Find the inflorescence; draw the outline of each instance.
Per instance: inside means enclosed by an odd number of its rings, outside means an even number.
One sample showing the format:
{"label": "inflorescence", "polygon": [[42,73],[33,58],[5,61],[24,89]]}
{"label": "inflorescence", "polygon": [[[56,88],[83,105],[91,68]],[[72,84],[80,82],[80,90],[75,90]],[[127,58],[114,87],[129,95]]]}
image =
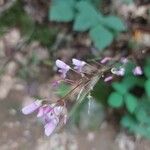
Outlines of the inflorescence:
{"label": "inflorescence", "polygon": [[[124,76],[126,72],[126,65],[129,61],[129,59],[127,58],[122,58],[118,60],[118,58],[105,57],[99,61],[91,61],[92,63],[93,64],[73,58],[72,63],[74,67],[71,67],[61,60],[56,60],[56,65],[61,76],[60,80],[54,81],[51,85],[56,87],[62,82],[66,82],[74,85],[73,89],[69,92],[64,97],[59,99],[56,103],[49,104],[48,101],[42,100],[37,100],[23,108],[22,111],[23,114],[28,115],[34,112],[37,112],[37,118],[41,119],[44,125],[45,135],[50,136],[55,130],[59,125],[65,125],[67,121],[67,117],[66,100],[70,94],[74,93],[74,91],[78,88],[80,88],[80,91],[77,97],[79,97],[79,95],[83,89],[89,88],[89,92],[91,91],[100,78],[103,78],[104,82],[108,82],[112,80],[116,76]],[[135,66],[133,70],[132,71],[133,75],[142,75],[142,70],[140,66]],[[69,72],[76,73],[79,79],[76,81],[73,80],[68,77]],[[115,66],[116,61],[117,62],[121,63],[120,64],[119,66]]]}

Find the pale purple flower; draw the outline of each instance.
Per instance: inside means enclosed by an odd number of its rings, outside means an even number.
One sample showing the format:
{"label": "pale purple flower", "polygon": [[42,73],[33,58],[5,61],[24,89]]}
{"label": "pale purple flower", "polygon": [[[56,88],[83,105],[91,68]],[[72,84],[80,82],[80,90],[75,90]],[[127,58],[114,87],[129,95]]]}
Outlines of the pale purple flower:
{"label": "pale purple flower", "polygon": [[128,59],[124,57],[122,57],[121,60],[122,63],[124,64],[128,63]]}
{"label": "pale purple flower", "polygon": [[107,63],[110,59],[111,61],[111,57],[107,57],[103,58],[100,62],[103,64]]}
{"label": "pale purple flower", "polygon": [[45,115],[53,109],[53,107],[49,105],[43,105],[43,106],[39,108],[38,112],[37,117],[41,117]]}
{"label": "pale purple flower", "polygon": [[45,133],[46,136],[50,136],[54,131],[57,127],[60,122],[62,121],[63,123],[66,122],[66,117],[65,119],[66,113],[64,111],[64,107],[65,105],[61,106],[63,105],[57,105],[60,103],[54,103],[49,105],[47,104],[43,104],[42,106],[42,101],[36,101],[27,106],[22,109],[23,114],[27,115],[28,114],[33,113],[31,112],[37,111],[37,117],[41,119],[43,121]]}
{"label": "pale purple flower", "polygon": [[47,123],[44,127],[45,131],[45,135],[48,136],[49,136],[53,133],[57,126],[59,122],[59,119],[57,118],[55,118],[53,119]]}
{"label": "pale purple flower", "polygon": [[73,65],[75,66],[74,69],[76,69],[80,74],[82,72],[84,65],[85,67],[86,62],[73,58],[72,61]]}
{"label": "pale purple flower", "polygon": [[111,81],[113,78],[113,76],[109,76],[105,78],[104,81],[105,82]]}
{"label": "pale purple flower", "polygon": [[142,75],[143,74],[142,70],[140,66],[136,66],[133,70],[133,74],[136,75]]}
{"label": "pale purple flower", "polygon": [[54,112],[56,115],[60,115],[62,113],[63,109],[63,107],[61,106],[57,106],[55,107],[54,108]]}
{"label": "pale purple flower", "polygon": [[39,109],[42,105],[42,101],[38,100],[37,100],[32,103],[26,106],[22,109],[22,113],[26,115],[30,114]]}
{"label": "pale purple flower", "polygon": [[61,106],[57,106],[55,107],[49,112],[44,116],[45,122],[45,128],[44,126],[45,130],[45,134],[46,136],[50,136],[53,132],[57,126],[60,121],[60,117],[63,111],[63,107]]}
{"label": "pale purple flower", "polygon": [[58,59],[57,61],[56,59],[56,66],[60,69],[57,71],[61,73],[63,78],[65,78],[67,73],[71,68],[70,66],[66,64],[62,61]]}
{"label": "pale purple flower", "polygon": [[119,76],[123,76],[125,73],[125,68],[121,67],[117,68],[112,68],[111,71],[112,73]]}

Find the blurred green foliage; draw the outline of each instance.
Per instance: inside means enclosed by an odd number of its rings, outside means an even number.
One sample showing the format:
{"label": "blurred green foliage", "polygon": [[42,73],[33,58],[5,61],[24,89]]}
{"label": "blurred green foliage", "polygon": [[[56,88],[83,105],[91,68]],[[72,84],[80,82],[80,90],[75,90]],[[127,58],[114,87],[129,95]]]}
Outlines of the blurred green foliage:
{"label": "blurred green foliage", "polygon": [[139,134],[146,137],[150,138],[150,90],[150,78],[149,74],[150,68],[150,62],[148,58],[144,66],[144,75],[139,77],[135,76],[132,75],[132,71],[133,65],[131,62],[127,65],[128,69],[128,74],[125,75],[121,82],[113,82],[112,86],[114,90],[109,96],[108,101],[109,106],[115,109],[121,108],[126,110],[125,111],[125,112],[121,119],[121,125],[126,128],[131,132],[134,132],[135,134]]}
{"label": "blurred green foliage", "polygon": [[49,20],[59,22],[69,22],[73,21],[73,30],[78,32],[82,32],[89,31],[89,35],[94,44],[97,49],[102,50],[111,44],[113,40],[119,32],[125,31],[127,29],[126,28],[121,18],[113,15],[109,15],[105,16],[95,7],[95,4],[100,4],[101,1],[95,0],[96,1],[88,0],[62,0],[64,1],[57,0],[53,0],[50,7],[49,16]]}
{"label": "blurred green foliage", "polygon": [[3,13],[0,17],[0,35],[1,35],[7,31],[10,27],[19,27],[21,30],[23,34],[30,34],[28,33],[32,32],[33,27],[33,23],[31,18],[27,15],[23,9],[23,7],[21,3],[22,2],[16,1],[13,5],[12,7],[11,7]]}
{"label": "blurred green foliage", "polygon": [[35,40],[39,41],[42,45],[47,46],[51,46],[54,40],[55,35],[57,32],[57,31],[54,27],[53,30],[46,24],[39,24],[33,21],[33,20],[24,10],[22,2],[19,0],[17,0],[12,7],[11,7],[2,14],[1,13],[0,20],[0,36],[1,36],[5,33],[11,28],[15,27],[19,28],[21,32],[28,40],[28,42],[31,42]]}
{"label": "blurred green foliage", "polygon": [[[97,105],[101,106],[98,108],[102,110],[99,111],[99,117],[102,119],[104,116],[104,107],[101,107],[103,103],[103,106],[108,109],[111,108],[118,110],[118,112],[120,111],[121,118],[120,119],[120,123],[123,127],[128,129],[128,131],[145,137],[150,138],[150,97],[149,93],[150,89],[149,83],[150,79],[150,66],[150,61],[148,58],[143,68],[144,72],[145,73],[141,76],[134,76],[133,73],[133,69],[136,65],[133,62],[129,61],[125,66],[127,71],[125,75],[121,81],[117,81],[112,83],[113,84],[106,84],[104,81],[100,80],[97,82],[95,86],[91,92],[91,96],[93,97],[93,101],[95,100],[97,101],[96,105]],[[75,119],[74,117],[75,122],[81,125],[81,122],[86,125],[91,129],[95,128],[94,124],[98,125],[94,121],[92,125],[88,123],[87,118],[91,115],[88,116],[84,115],[88,114],[88,110],[93,107],[89,107],[88,103],[89,102],[88,97],[88,96],[82,102],[76,110],[74,114]],[[83,117],[82,118],[82,112],[84,112],[84,113]],[[100,126],[100,121],[97,120],[99,124]],[[86,109],[86,113],[84,111],[85,107]],[[90,119],[93,120],[94,116]],[[97,114],[96,112],[95,115]]]}

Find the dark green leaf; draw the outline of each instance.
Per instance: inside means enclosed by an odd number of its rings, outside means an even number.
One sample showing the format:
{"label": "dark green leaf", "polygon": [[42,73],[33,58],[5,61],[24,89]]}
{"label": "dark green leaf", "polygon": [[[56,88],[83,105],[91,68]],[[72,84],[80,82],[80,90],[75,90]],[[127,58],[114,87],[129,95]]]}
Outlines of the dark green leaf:
{"label": "dark green leaf", "polygon": [[99,25],[95,27],[90,30],[90,33],[89,33],[92,40],[95,46],[96,47],[101,50],[105,48],[112,43],[113,39],[113,36],[111,32],[102,26],[100,25]]}
{"label": "dark green leaf", "polygon": [[137,78],[134,76],[126,76],[123,80],[122,84],[129,90],[130,89],[135,86],[137,82]]}
{"label": "dark green leaf", "polygon": [[121,83],[116,82],[112,84],[112,86],[115,90],[121,94],[123,94],[127,93],[128,89],[126,85],[125,87],[125,85]]}
{"label": "dark green leaf", "polygon": [[144,72],[147,78],[150,78],[150,66],[148,65],[144,67]]}
{"label": "dark green leaf", "polygon": [[148,96],[150,97],[150,79],[148,79],[145,83],[145,89]]}
{"label": "dark green leaf", "polygon": [[114,93],[111,93],[108,99],[108,103],[111,107],[118,108],[122,106],[123,104],[123,96],[120,94],[116,92],[112,92]]}

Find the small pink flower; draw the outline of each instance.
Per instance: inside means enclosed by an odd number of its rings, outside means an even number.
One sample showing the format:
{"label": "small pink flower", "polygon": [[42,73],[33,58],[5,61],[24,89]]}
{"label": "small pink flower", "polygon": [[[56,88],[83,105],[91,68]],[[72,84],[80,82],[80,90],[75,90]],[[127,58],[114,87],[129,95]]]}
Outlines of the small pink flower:
{"label": "small pink flower", "polygon": [[56,66],[60,69],[57,71],[61,73],[63,78],[65,78],[67,73],[71,68],[70,66],[66,64],[62,61],[58,59],[57,61],[56,59]]}
{"label": "small pink flower", "polygon": [[127,58],[123,57],[122,56],[121,61],[123,64],[129,63],[128,62],[129,60]]}
{"label": "small pink flower", "polygon": [[105,82],[111,81],[113,78],[113,76],[109,76],[105,78],[104,81]]}
{"label": "small pink flower", "polygon": [[42,102],[40,101],[36,101],[31,104],[27,106],[22,109],[22,112],[27,115],[28,114],[29,114],[37,110],[38,114],[37,112],[37,117],[42,119],[43,121],[45,133],[46,136],[50,136],[54,131],[57,127],[60,122],[66,122],[67,117],[66,119],[65,115],[66,117],[66,112],[64,110],[65,105],[61,106],[63,105],[57,105],[60,103],[54,103],[50,105],[46,104],[42,105]]}
{"label": "small pink flower", "polygon": [[123,76],[125,73],[125,68],[121,67],[117,68],[112,68],[111,71],[112,73],[119,76]]}
{"label": "small pink flower", "polygon": [[53,109],[54,108],[49,105],[43,105],[45,106],[41,106],[38,111],[37,117],[41,117],[45,115]]}
{"label": "small pink flower", "polygon": [[143,74],[142,70],[140,66],[136,66],[133,70],[133,74],[136,75],[142,75]]}
{"label": "small pink flower", "polygon": [[47,123],[44,127],[45,131],[45,135],[48,136],[49,136],[53,133],[57,126],[59,122],[58,118],[55,118],[53,119]]}
{"label": "small pink flower", "polygon": [[61,119],[61,116],[63,112],[63,107],[61,106],[55,106],[53,109],[44,116],[43,116],[45,120],[45,128],[44,126],[45,130],[45,134],[46,136],[50,136],[53,132],[59,123]]}
{"label": "small pink flower", "polygon": [[73,65],[75,66],[74,69],[76,69],[80,74],[82,72],[84,65],[85,67],[86,62],[78,60],[78,59],[73,58],[72,61]]}
{"label": "small pink flower", "polygon": [[110,59],[111,61],[111,57],[107,57],[103,58],[100,62],[103,64],[107,63]]}
{"label": "small pink flower", "polygon": [[26,106],[22,109],[22,113],[26,115],[30,114],[39,109],[42,105],[42,101],[38,100],[35,101],[27,106]]}

